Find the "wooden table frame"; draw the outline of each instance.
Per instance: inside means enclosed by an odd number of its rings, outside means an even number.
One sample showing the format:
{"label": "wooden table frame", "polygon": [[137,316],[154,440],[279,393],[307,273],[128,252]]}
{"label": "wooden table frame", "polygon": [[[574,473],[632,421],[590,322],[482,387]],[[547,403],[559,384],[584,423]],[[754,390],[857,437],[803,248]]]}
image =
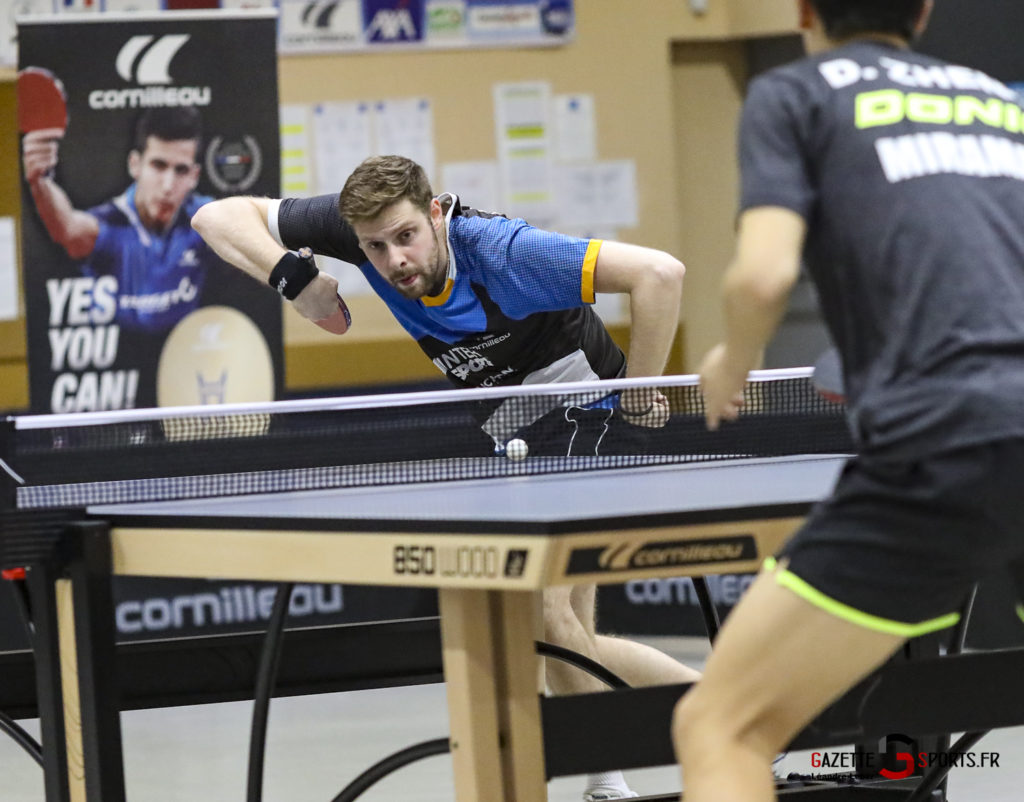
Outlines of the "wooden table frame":
{"label": "wooden table frame", "polygon": [[[739,511],[729,521],[691,522],[642,528],[602,529],[546,534],[474,534],[465,532],[353,531],[318,522],[314,531],[295,521],[280,529],[267,522],[251,527],[199,520],[172,527],[165,518],[94,520],[67,535],[76,545],[68,578],[57,579],[52,595],[56,612],[62,702],[39,700],[43,718],[59,715],[67,766],[47,766],[47,802],[122,802],[125,798],[122,749],[114,661],[113,606],[109,576],[119,575],[430,586],[439,588],[444,670],[448,687],[450,732],[457,802],[517,802],[546,799],[540,700],[542,673],[533,646],[542,631],[541,592],[548,585],[753,571],[800,525],[792,504],[746,517]],[[47,645],[40,644],[40,662],[47,663]]]}

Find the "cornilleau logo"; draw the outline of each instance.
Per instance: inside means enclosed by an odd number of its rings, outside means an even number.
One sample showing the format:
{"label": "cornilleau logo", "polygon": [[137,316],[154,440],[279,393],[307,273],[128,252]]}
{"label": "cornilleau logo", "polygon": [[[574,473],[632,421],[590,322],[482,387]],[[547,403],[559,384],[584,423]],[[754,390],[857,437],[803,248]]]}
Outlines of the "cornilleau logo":
{"label": "cornilleau logo", "polygon": [[171,34],[156,38],[150,35],[140,35],[131,37],[122,47],[118,54],[115,65],[118,73],[125,81],[131,82],[134,74],[136,83],[144,85],[151,84],[169,84],[171,80],[169,69],[171,61],[184,44],[191,38],[187,34]]}
{"label": "cornilleau logo", "polygon": [[209,106],[211,95],[210,87],[194,87],[170,86],[172,79],[170,68],[175,57],[191,38],[189,34],[167,34],[162,36],[146,35],[136,35],[129,38],[121,47],[115,59],[115,71],[125,82],[138,84],[139,88],[96,90],[89,92],[89,106],[94,109],[114,109],[171,106]]}
{"label": "cornilleau logo", "polygon": [[315,0],[307,5],[303,10],[301,17],[302,25],[320,28],[330,28],[332,17],[339,7],[341,0]]}
{"label": "cornilleau logo", "polygon": [[617,541],[605,547],[590,547],[574,549],[571,554],[566,574],[602,573],[664,568],[710,563],[754,561],[758,555],[755,537],[750,534],[742,533],[692,539],[660,542]]}
{"label": "cornilleau logo", "polygon": [[633,554],[639,549],[641,544],[620,543],[610,546],[603,551],[598,559],[598,563],[601,568],[605,570],[622,570],[628,568]]}

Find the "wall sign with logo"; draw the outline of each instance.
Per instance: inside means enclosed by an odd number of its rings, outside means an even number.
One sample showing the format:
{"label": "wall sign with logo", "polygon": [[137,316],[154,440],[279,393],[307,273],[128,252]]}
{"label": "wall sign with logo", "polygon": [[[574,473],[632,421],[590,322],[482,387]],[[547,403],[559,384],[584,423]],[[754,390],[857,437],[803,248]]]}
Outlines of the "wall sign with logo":
{"label": "wall sign with logo", "polygon": [[[96,18],[131,13],[176,12],[188,9],[276,9],[280,16],[278,47],[282,53],[312,53],[399,48],[424,48],[521,47],[562,45],[572,40],[575,31],[574,0],[83,0],[17,0],[9,0],[16,4],[7,21],[13,35],[15,14],[88,13]],[[16,44],[12,35],[5,44],[0,41],[0,64],[13,64],[16,60]],[[6,22],[0,15],[0,35]]]}
{"label": "wall sign with logo", "polygon": [[318,52],[344,50],[371,50],[385,48],[443,48],[559,45],[571,40],[574,28],[573,0],[277,0],[281,11],[280,49],[284,52]]}
{"label": "wall sign with logo", "polygon": [[274,11],[191,13],[56,15],[22,20],[19,25],[19,83],[31,81],[31,90],[19,93],[22,164],[22,225],[30,400],[33,412],[61,413],[141,407],[274,400],[284,383],[280,298],[223,262],[191,228],[191,215],[211,198],[240,193],[277,196],[280,176]]}

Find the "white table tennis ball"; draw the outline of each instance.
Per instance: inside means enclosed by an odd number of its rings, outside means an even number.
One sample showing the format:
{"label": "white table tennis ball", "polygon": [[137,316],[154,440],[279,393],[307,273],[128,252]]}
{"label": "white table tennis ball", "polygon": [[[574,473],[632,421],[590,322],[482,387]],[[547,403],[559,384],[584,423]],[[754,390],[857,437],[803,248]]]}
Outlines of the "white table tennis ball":
{"label": "white table tennis ball", "polygon": [[508,441],[505,447],[505,454],[510,460],[519,461],[525,459],[528,454],[529,449],[527,444],[524,440],[516,438]]}

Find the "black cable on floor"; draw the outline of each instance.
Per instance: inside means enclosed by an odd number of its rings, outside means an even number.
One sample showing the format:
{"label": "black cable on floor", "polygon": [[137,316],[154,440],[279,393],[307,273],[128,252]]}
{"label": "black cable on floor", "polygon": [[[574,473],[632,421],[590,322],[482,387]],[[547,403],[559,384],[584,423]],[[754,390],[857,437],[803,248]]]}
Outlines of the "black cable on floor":
{"label": "black cable on floor", "polygon": [[246,800],[250,802],[261,802],[267,729],[270,702],[276,681],[280,659],[283,630],[294,583],[284,583],[278,586],[261,653],[257,675],[250,738]]}
{"label": "black cable on floor", "polygon": [[[341,791],[331,802],[352,802],[367,789],[389,774],[415,761],[450,751],[449,739],[443,738],[417,744],[387,757],[375,764],[360,775]],[[537,654],[566,662],[583,670],[614,688],[629,688],[628,684],[614,673],[595,661],[572,650],[541,641],[537,641],[535,645]]]}
{"label": "black cable on floor", "polygon": [[566,662],[583,670],[604,682],[612,688],[626,688],[630,687],[624,680],[601,664],[581,654],[563,647],[541,641],[536,641],[536,650],[539,655],[556,659]]}
{"label": "black cable on floor", "polygon": [[0,711],[0,731],[4,732],[8,735],[32,757],[39,766],[43,768],[42,746],[19,725],[12,719],[4,713]]}
{"label": "black cable on floor", "polygon": [[351,802],[377,782],[396,770],[416,761],[429,757],[450,752],[449,738],[441,738],[414,745],[391,755],[378,762],[362,773],[339,793],[331,802]]}
{"label": "black cable on floor", "polygon": [[720,629],[720,620],[705,577],[701,576],[692,576],[691,580],[697,596],[709,641],[713,644]]}

